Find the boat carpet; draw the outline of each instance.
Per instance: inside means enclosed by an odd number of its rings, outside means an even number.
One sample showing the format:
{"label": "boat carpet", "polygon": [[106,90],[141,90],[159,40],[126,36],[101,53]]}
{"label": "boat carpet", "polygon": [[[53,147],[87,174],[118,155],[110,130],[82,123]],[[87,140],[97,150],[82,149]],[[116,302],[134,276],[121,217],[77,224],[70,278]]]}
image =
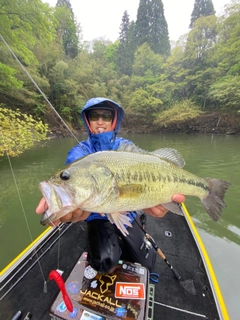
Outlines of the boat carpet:
{"label": "boat carpet", "polygon": [[[153,271],[159,275],[159,282],[155,284],[154,315],[153,319],[175,320],[202,319],[219,319],[209,282],[197,247],[184,217],[173,214],[169,212],[161,219],[147,216],[146,230],[154,239],[157,245],[164,253],[168,261],[181,276],[180,280],[176,279],[167,264],[158,256],[155,267]],[[63,277],[65,281],[82,252],[86,250],[86,233],[85,229],[86,225],[83,221],[78,223],[63,225],[61,232],[65,234],[57,241],[58,232],[45,243],[38,252],[38,258],[43,254],[39,263],[36,258],[36,255],[31,254],[28,259],[18,266],[19,273],[15,275],[12,279],[8,278],[1,283],[0,302],[0,320],[10,320],[18,311],[22,311],[22,319],[29,311],[32,315],[32,320],[50,320],[49,311],[51,306],[59,291],[54,281],[47,280],[47,292],[45,292],[44,279],[47,279],[50,271],[54,269],[64,270]],[[6,296],[3,295],[10,290]],[[31,264],[35,265],[30,269]]]}
{"label": "boat carpet", "polygon": [[147,232],[151,234],[158,246],[163,252],[171,265],[180,275],[181,279],[177,280],[174,276],[166,263],[159,257],[153,271],[160,275],[160,281],[155,287],[155,295],[154,314],[160,317],[155,319],[175,319],[182,320],[207,318],[208,319],[219,319],[213,299],[212,292],[200,254],[188,226],[187,222],[184,217],[169,212],[163,219],[153,218],[147,218]]}

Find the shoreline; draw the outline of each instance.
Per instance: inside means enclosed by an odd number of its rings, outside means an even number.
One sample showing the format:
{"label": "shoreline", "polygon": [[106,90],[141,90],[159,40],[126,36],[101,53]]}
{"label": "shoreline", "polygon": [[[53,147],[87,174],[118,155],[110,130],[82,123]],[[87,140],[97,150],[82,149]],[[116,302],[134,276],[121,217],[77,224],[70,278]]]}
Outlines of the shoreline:
{"label": "shoreline", "polygon": [[[142,125],[137,124],[127,125],[127,121],[123,120],[122,125],[119,131],[119,134],[138,134],[143,133],[147,134],[154,133],[167,133],[190,134],[217,134],[236,135],[240,135],[240,113],[229,113],[209,112],[198,116],[198,117],[191,119],[186,119],[185,121],[177,122],[172,121],[171,123],[163,124],[161,126],[157,126],[153,124],[151,126],[146,124]],[[65,129],[60,129],[55,127],[50,129],[53,132],[50,135],[51,138],[60,138],[70,136],[69,131]],[[82,133],[86,133],[85,127],[83,127],[78,130],[72,129],[74,135],[78,135]]]}

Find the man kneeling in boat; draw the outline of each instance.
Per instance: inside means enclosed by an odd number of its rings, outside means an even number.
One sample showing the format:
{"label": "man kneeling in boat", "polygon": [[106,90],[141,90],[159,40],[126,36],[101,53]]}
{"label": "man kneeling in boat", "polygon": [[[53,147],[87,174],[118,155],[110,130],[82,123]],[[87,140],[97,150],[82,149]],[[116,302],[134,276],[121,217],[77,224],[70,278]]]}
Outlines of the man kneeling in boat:
{"label": "man kneeling in boat", "polygon": [[[114,270],[120,259],[132,262],[137,262],[151,271],[154,266],[156,258],[156,252],[151,248],[141,248],[145,238],[145,232],[136,212],[129,212],[128,215],[133,228],[128,228],[129,233],[125,238],[113,223],[109,221],[106,215],[101,215],[97,213],[85,211],[78,209],[64,216],[59,220],[54,222],[55,225],[61,222],[75,222],[84,220],[87,222],[88,252],[88,261],[93,269],[100,273],[110,273]],[[104,98],[93,98],[87,101],[81,112],[81,117],[84,123],[88,133],[88,140],[81,142],[70,150],[67,157],[66,165],[89,154],[105,150],[116,150],[120,144],[125,142],[132,143],[132,142],[121,137],[116,137],[120,127],[124,112],[119,104],[111,100]],[[156,217],[162,217],[166,214],[167,210],[160,205],[152,208],[144,209],[145,212]],[[47,209],[44,197],[40,202],[36,210],[39,215]],[[177,194],[172,197],[173,201],[179,202],[184,202],[185,198],[183,195]]]}

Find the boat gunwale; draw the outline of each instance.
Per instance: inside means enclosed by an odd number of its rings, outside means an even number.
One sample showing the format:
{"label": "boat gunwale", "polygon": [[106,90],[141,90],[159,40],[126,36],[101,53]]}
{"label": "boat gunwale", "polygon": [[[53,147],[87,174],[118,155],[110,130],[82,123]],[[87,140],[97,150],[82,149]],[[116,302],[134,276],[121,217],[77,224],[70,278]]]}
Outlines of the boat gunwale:
{"label": "boat gunwale", "polygon": [[[31,253],[42,245],[44,245],[43,241],[46,239],[48,243],[48,241],[50,237],[54,236],[57,231],[62,228],[63,224],[61,223],[58,227],[58,228],[54,228],[50,226],[45,230],[34,240],[21,252],[5,267],[1,270],[0,271],[0,284],[23,262],[24,262]],[[37,251],[33,254],[37,256]]]}
{"label": "boat gunwale", "polygon": [[214,298],[215,302],[219,315],[220,316],[222,320],[230,320],[228,313],[218,282],[210,259],[206,249],[201,238],[197,229],[184,203],[181,203],[180,206],[193,237],[197,246],[202,259],[203,263],[205,267],[205,270],[208,276],[209,281]]}

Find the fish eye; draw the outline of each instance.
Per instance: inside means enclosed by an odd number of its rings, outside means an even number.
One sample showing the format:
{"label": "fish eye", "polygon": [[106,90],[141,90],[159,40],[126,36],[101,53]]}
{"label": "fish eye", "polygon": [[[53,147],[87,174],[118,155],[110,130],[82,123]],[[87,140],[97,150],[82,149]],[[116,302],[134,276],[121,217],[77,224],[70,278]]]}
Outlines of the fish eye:
{"label": "fish eye", "polygon": [[67,171],[62,171],[60,174],[61,181],[62,180],[68,180],[70,177],[70,173]]}

